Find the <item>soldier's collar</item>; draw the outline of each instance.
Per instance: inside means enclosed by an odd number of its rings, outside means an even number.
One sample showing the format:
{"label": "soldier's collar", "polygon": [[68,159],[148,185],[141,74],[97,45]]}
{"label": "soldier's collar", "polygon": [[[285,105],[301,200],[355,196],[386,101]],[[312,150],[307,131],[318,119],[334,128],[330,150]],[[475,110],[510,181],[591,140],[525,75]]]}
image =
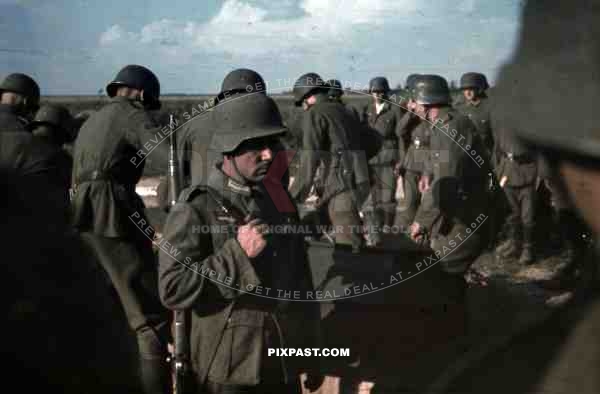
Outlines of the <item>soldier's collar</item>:
{"label": "soldier's collar", "polygon": [[480,97],[476,102],[471,101],[467,101],[467,105],[475,107],[477,107],[481,104],[482,100]]}
{"label": "soldier's collar", "polygon": [[208,185],[214,189],[218,190],[227,191],[232,193],[250,196],[252,192],[251,188],[247,185],[242,183],[234,178],[230,177],[223,173],[220,167],[216,165],[211,173],[208,180]]}

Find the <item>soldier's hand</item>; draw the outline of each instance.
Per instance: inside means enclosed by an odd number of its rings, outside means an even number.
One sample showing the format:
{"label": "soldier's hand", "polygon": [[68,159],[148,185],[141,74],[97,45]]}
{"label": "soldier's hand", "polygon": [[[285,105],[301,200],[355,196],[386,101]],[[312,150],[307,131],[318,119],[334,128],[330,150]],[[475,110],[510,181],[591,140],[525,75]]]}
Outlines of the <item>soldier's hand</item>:
{"label": "soldier's hand", "polygon": [[419,223],[415,222],[413,222],[410,226],[410,237],[413,241],[417,242],[419,242],[423,239],[422,229]]}
{"label": "soldier's hand", "polygon": [[419,179],[418,186],[419,192],[422,193],[426,192],[430,187],[430,177],[427,175],[422,175]]}
{"label": "soldier's hand", "polygon": [[261,223],[260,219],[254,219],[249,222],[238,229],[237,240],[244,251],[249,258],[257,257],[264,249],[267,243],[264,234],[267,228],[266,224]]}

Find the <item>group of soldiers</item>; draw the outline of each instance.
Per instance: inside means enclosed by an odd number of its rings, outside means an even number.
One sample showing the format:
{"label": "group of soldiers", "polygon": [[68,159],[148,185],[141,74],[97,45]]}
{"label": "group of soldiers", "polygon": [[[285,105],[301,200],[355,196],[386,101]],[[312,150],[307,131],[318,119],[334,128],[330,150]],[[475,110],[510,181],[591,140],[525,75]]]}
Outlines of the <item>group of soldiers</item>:
{"label": "group of soldiers", "polygon": [[[444,270],[462,276],[488,243],[494,245],[496,230],[476,232],[461,247],[452,246],[457,234],[466,233],[482,214],[492,216],[501,194],[511,210],[506,220],[506,240],[495,249],[502,258],[517,257],[522,265],[534,262],[535,194],[541,180],[551,190],[558,217],[570,226],[579,219],[566,193],[567,188],[597,234],[597,224],[590,217],[598,199],[585,199],[577,189],[576,176],[598,177],[595,158],[590,158],[597,137],[591,135],[590,149],[565,139],[567,130],[558,130],[554,139],[547,139],[530,122],[518,123],[508,121],[482,73],[466,73],[461,78],[462,99],[454,102],[446,80],[438,75],[412,75],[407,78],[404,98],[394,95],[386,78],[376,77],[369,82],[370,103],[361,110],[344,104],[342,84],[310,72],[298,78],[293,90],[295,105],[302,111],[295,121],[285,125],[275,101],[266,94],[264,79],[253,70],[239,69],[227,75],[209,111],[169,131],[176,134],[184,189],[169,210],[160,244],[157,264],[153,249],[154,235],[135,187],[143,173],[145,156],[164,163],[168,162],[168,143],[149,144],[163,130],[150,113],[161,108],[159,79],[148,68],[137,65],[124,66],[105,90],[112,100],[84,121],[73,118],[64,107],[50,105],[39,108],[40,90],[36,82],[24,74],[10,74],[0,85],[0,156],[3,183],[11,188],[6,201],[2,236],[14,243],[29,269],[23,276],[18,270],[10,271],[16,287],[35,275],[35,269],[59,255],[66,233],[76,237],[99,264],[117,294],[130,327],[137,340],[141,389],[146,393],[170,393],[170,369],[166,361],[171,334],[171,310],[188,310],[190,360],[196,383],[207,393],[267,393],[300,392],[299,374],[314,370],[314,359],[267,356],[268,348],[313,348],[319,345],[319,312],[314,302],[295,302],[280,295],[299,292],[299,301],[314,287],[306,255],[305,234],[272,232],[274,226],[294,226],[302,223],[300,206],[315,193],[315,212],[335,230],[325,237],[354,249],[383,246],[393,235],[392,226],[405,228],[411,240],[429,245],[433,250],[456,249],[455,257],[445,262]],[[575,273],[577,238],[565,231],[565,243],[573,257],[565,272]],[[29,245],[19,240],[35,228],[37,238]],[[297,148],[296,166],[290,167],[290,147]],[[71,153],[62,149],[66,142],[75,142]],[[546,172],[538,173],[538,162],[544,161]],[[264,289],[276,289],[280,294],[265,294]],[[205,227],[222,231],[198,231]]]}

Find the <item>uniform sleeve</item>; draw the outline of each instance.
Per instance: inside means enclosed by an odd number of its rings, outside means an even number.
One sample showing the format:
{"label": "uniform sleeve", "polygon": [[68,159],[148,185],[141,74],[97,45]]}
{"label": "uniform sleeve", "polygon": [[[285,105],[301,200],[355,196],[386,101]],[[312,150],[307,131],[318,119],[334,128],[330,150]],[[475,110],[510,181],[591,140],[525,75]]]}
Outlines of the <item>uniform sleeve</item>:
{"label": "uniform sleeve", "polygon": [[308,195],[316,172],[319,164],[319,154],[323,148],[323,138],[326,128],[325,120],[309,112],[302,118],[303,142],[303,147],[301,155],[300,167],[298,171],[298,179],[295,180],[290,191],[292,198],[297,201],[304,201]]}
{"label": "uniform sleeve", "polygon": [[246,289],[249,284],[255,286],[261,283],[249,259],[235,238],[227,240],[220,250],[212,251],[212,240],[209,231],[201,231],[202,225],[206,225],[197,212],[190,204],[180,203],[174,206],[166,221],[164,229],[164,240],[170,244],[162,243],[159,254],[159,291],[161,300],[166,307],[172,309],[185,309],[198,302],[209,302],[216,290],[216,296],[226,299],[234,299],[242,294],[236,289]]}
{"label": "uniform sleeve", "polygon": [[130,124],[136,135],[138,148],[144,151],[148,155],[152,155],[151,158],[153,162],[166,164],[168,161],[169,149],[169,138],[155,120],[145,111],[141,110],[134,112],[130,118]]}

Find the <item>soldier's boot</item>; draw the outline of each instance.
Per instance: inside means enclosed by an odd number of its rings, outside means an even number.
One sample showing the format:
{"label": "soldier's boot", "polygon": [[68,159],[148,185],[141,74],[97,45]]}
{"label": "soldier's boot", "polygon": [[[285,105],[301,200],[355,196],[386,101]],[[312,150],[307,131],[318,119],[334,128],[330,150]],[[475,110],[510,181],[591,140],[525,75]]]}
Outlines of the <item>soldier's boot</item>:
{"label": "soldier's boot", "polygon": [[533,244],[534,236],[534,226],[525,226],[523,234],[523,245],[521,254],[519,260],[519,264],[528,265],[534,263],[535,259],[534,242]]}
{"label": "soldier's boot", "polygon": [[508,259],[517,257],[521,254],[522,250],[521,233],[519,225],[514,225],[509,226],[508,239],[504,244],[499,246],[497,250],[497,255],[504,259]]}

